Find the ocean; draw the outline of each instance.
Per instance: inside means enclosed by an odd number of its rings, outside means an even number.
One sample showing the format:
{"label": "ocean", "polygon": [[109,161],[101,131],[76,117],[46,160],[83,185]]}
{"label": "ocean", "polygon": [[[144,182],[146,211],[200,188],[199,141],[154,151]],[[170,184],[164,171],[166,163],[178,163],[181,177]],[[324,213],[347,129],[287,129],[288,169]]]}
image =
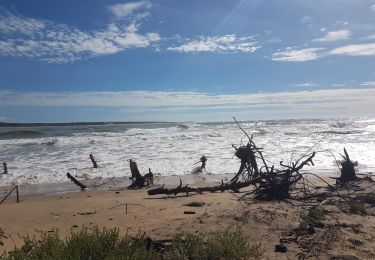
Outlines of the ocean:
{"label": "ocean", "polygon": [[[208,156],[207,174],[232,174],[238,171],[239,161],[234,155],[233,145],[238,146],[247,139],[234,122],[202,123],[139,123],[128,123],[74,124],[10,127],[0,127],[0,162],[7,162],[9,175],[0,175],[0,187],[12,184],[38,184],[67,182],[66,171],[74,175],[91,179],[98,178],[125,177],[130,175],[128,158],[135,160],[142,173],[148,172],[148,168],[162,176],[189,175],[202,155]],[[315,165],[304,169],[322,176],[331,176],[339,173],[336,161],[345,147],[353,160],[358,161],[358,172],[371,172],[375,170],[375,118],[351,118],[347,119],[319,119],[252,121],[240,122],[248,133],[253,134],[255,143],[264,149],[264,155],[268,161],[278,166],[281,160],[288,164],[310,150],[318,152],[314,160]],[[88,155],[93,154],[100,167],[94,170]]]}

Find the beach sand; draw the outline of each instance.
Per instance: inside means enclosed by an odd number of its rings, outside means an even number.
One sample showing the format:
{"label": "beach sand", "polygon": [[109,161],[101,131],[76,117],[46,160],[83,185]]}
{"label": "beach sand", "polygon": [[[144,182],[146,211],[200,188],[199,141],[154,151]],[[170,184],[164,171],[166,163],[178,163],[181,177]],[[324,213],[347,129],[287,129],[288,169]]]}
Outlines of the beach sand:
{"label": "beach sand", "polygon": [[[288,251],[284,253],[274,252],[275,245],[280,243],[280,239],[289,235],[300,223],[301,215],[307,207],[296,206],[288,202],[256,202],[252,200],[239,201],[237,195],[228,192],[199,194],[192,196],[147,196],[147,189],[135,190],[127,190],[119,187],[113,188],[106,187],[100,190],[88,190],[80,192],[69,192],[58,194],[40,195],[22,195],[19,203],[15,202],[14,195],[0,206],[0,227],[4,230],[6,238],[1,239],[4,245],[0,247],[0,251],[8,251],[22,244],[21,236],[28,235],[38,235],[40,231],[50,231],[57,228],[62,236],[67,236],[72,230],[77,231],[84,227],[91,228],[96,225],[100,227],[118,227],[122,234],[129,233],[134,234],[140,231],[146,231],[148,235],[154,239],[162,239],[173,238],[177,233],[186,232],[213,232],[240,227],[250,238],[251,243],[256,244],[260,243],[264,249],[263,259],[297,259],[299,254],[306,249],[293,242],[287,243]],[[311,244],[310,255],[316,255],[321,259],[329,259],[330,257],[344,255],[356,256],[360,259],[375,259],[375,227],[374,208],[369,209],[368,214],[364,216],[344,213],[328,203],[325,207],[327,214],[324,228],[316,228],[313,235],[296,239],[305,239],[307,247]],[[205,202],[203,207],[188,207],[183,205],[194,201]],[[200,182],[189,186],[211,185],[215,183]],[[194,211],[196,214],[184,214],[184,211]]]}

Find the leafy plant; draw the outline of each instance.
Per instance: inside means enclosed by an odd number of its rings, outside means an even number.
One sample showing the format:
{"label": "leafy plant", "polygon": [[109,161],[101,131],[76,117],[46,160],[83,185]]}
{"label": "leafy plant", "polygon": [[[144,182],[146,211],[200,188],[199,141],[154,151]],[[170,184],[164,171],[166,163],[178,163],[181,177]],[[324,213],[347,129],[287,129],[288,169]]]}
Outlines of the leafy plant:
{"label": "leafy plant", "polygon": [[309,226],[315,227],[316,226],[324,219],[324,211],[316,208],[311,208],[307,213],[307,214],[302,215],[300,221],[300,227],[305,228]]}

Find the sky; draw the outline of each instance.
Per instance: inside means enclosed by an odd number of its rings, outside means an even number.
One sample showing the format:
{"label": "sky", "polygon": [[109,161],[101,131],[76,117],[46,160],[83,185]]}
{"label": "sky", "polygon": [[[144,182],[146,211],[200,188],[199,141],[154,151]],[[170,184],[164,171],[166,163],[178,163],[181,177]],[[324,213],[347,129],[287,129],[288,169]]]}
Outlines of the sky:
{"label": "sky", "polygon": [[74,0],[0,0],[0,121],[13,122],[138,121],[231,121],[233,115],[242,120],[375,116],[375,0],[158,0],[128,1]]}

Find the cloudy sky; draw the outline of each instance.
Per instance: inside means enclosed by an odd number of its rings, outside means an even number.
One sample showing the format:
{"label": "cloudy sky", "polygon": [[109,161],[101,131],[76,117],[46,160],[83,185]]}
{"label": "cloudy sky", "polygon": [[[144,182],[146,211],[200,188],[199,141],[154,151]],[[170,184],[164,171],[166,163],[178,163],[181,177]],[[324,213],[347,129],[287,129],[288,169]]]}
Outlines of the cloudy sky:
{"label": "cloudy sky", "polygon": [[0,0],[0,121],[19,122],[121,121],[135,120],[192,121],[230,121],[233,115],[243,120],[294,118],[343,117],[375,116],[375,0],[206,0],[111,1],[97,0],[64,1],[38,0]]}

